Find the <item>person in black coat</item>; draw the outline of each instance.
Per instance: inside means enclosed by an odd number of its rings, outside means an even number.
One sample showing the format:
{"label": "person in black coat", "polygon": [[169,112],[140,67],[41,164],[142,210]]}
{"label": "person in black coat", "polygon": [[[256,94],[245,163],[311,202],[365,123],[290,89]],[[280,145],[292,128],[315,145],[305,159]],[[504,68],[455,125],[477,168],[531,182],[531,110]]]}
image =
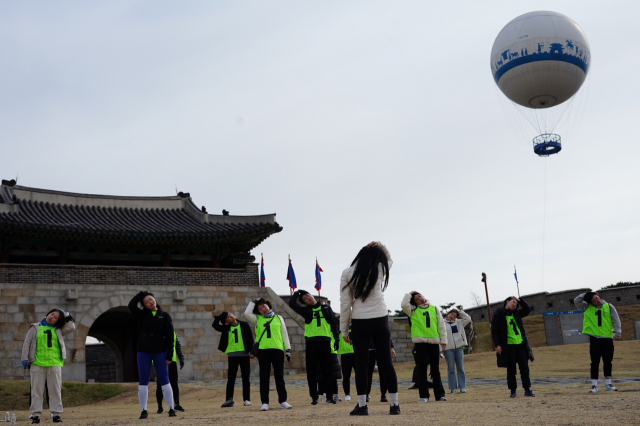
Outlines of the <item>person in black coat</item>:
{"label": "person in black coat", "polygon": [[254,339],[251,328],[247,322],[238,320],[234,315],[228,312],[223,312],[214,318],[212,326],[215,330],[221,332],[221,336],[218,349],[228,355],[228,378],[226,390],[226,400],[222,405],[223,408],[233,407],[234,403],[233,399],[235,382],[238,369],[239,366],[241,370],[243,389],[243,398],[245,406],[250,406],[250,355],[251,349],[254,343]]}
{"label": "person in black coat", "polygon": [[[128,306],[138,323],[140,335],[137,347],[137,361],[139,373],[139,386],[138,393],[141,409],[140,419],[145,419],[149,416],[147,411],[148,387],[150,379],[151,365],[154,365],[158,379],[163,395],[169,406],[169,416],[175,417],[173,394],[169,379],[168,366],[172,361],[174,348],[174,330],[171,316],[158,305],[153,294],[142,290],[130,301]],[[138,304],[143,307],[139,309]]]}
{"label": "person in black coat", "polygon": [[[308,292],[304,290],[295,291],[289,301],[289,306],[305,319],[305,327],[306,365],[309,393],[312,399],[312,405],[317,405],[319,396],[316,370],[316,366],[320,365],[325,382],[322,388],[327,391],[333,389],[333,372],[331,352],[332,338],[334,347],[337,350],[340,337],[339,332],[339,324],[330,306],[319,302]],[[329,397],[329,392],[327,392],[327,403],[335,403],[333,396]]]}
{"label": "person in black coat", "polygon": [[519,367],[522,384],[525,391],[525,396],[531,397],[535,396],[530,389],[531,385],[529,374],[528,360],[534,360],[522,319],[531,313],[531,307],[522,299],[512,296],[504,300],[503,307],[496,308],[491,323],[491,331],[496,350],[498,367],[506,367],[508,386],[511,392],[510,398],[515,398],[517,385],[516,376],[516,363]]}

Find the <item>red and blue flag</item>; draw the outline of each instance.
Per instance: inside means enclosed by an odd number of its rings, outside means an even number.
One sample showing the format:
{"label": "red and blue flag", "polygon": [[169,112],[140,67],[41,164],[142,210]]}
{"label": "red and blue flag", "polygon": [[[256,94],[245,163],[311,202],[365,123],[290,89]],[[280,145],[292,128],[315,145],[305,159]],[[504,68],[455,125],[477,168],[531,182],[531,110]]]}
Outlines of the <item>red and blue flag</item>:
{"label": "red and blue flag", "polygon": [[261,257],[261,261],[260,280],[260,285],[261,287],[265,287],[266,283],[265,281],[264,264],[264,260],[262,256]]}
{"label": "red and blue flag", "polygon": [[290,288],[295,289],[297,288],[297,283],[294,271],[292,265],[290,257],[289,259],[289,263],[287,275],[287,279],[289,283]]}
{"label": "red and blue flag", "polygon": [[322,286],[321,272],[323,272],[322,268],[321,268],[316,259],[315,279],[316,277],[315,286],[316,290],[319,292]]}

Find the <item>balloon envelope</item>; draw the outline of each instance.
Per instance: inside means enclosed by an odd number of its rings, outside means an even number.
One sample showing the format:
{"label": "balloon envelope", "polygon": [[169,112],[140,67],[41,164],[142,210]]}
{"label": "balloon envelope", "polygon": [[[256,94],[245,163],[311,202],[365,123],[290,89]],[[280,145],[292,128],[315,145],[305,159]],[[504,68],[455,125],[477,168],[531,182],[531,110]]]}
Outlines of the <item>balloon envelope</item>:
{"label": "balloon envelope", "polygon": [[585,34],[575,22],[566,16],[559,13],[546,11],[538,11],[522,15],[509,22],[496,37],[491,53],[491,71],[496,83],[505,96],[515,103],[528,108],[543,109],[559,105],[571,98],[581,87],[588,73],[591,56],[589,45]]}

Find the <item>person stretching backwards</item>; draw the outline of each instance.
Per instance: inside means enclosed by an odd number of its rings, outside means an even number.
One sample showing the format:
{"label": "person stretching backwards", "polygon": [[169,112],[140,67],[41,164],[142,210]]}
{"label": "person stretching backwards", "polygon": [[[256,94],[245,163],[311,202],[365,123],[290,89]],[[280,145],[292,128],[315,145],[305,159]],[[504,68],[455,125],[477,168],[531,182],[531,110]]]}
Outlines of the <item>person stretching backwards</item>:
{"label": "person stretching backwards", "polygon": [[444,319],[438,307],[430,303],[417,290],[405,295],[401,303],[401,307],[410,318],[412,342],[415,343],[419,368],[419,403],[429,402],[429,391],[427,385],[427,367],[430,367],[436,401],[446,401],[444,389],[441,383],[441,377],[439,369],[440,352],[447,347],[448,337]]}
{"label": "person stretching backwards", "polygon": [[335,404],[333,391],[332,342],[337,350],[339,339],[339,325],[334,313],[329,305],[317,302],[311,294],[304,290],[295,291],[289,301],[289,306],[305,319],[305,329],[304,334],[306,349],[306,362],[307,378],[310,396],[312,400],[311,405],[317,405],[319,397],[316,369],[319,364],[324,383],[322,387],[327,393],[327,404]]}
{"label": "person stretching backwards", "polygon": [[621,340],[621,322],[614,306],[602,300],[597,292],[590,291],[579,295],[574,299],[575,305],[584,312],[583,327],[582,333],[590,336],[591,379],[593,384],[588,392],[593,393],[598,392],[597,385],[599,370],[600,358],[602,358],[605,381],[605,390],[610,391],[617,391],[618,389],[611,385],[612,365],[612,361],[614,353],[614,347],[613,340]]}
{"label": "person stretching backwards", "polygon": [[238,320],[234,315],[228,312],[223,312],[215,317],[212,326],[217,331],[221,331],[221,336],[218,349],[228,355],[228,378],[226,390],[226,402],[222,404],[223,408],[233,407],[234,403],[233,398],[235,382],[238,369],[240,366],[242,378],[244,406],[250,406],[250,354],[254,341],[251,328],[247,322]]}

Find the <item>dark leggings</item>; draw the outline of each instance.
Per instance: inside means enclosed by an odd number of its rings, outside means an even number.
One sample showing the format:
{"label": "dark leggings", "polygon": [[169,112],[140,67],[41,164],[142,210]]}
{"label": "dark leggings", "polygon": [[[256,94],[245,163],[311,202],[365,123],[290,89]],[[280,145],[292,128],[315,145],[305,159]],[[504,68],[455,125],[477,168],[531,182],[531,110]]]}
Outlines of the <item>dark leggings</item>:
{"label": "dark leggings", "polygon": [[[151,366],[154,365],[158,381],[161,387],[162,386],[169,383],[168,368],[165,361],[166,357],[166,353],[164,352],[155,353],[147,352],[137,352],[137,362],[139,373],[139,385],[148,386],[150,380]],[[166,401],[170,404],[172,402]]]}
{"label": "dark leggings", "polygon": [[529,374],[528,359],[528,352],[525,343],[518,344],[507,344],[503,352],[506,348],[507,364],[507,378],[508,388],[513,391],[515,391],[517,387],[516,372],[516,365],[519,367],[522,385],[525,390],[529,389],[531,385]]}
{"label": "dark leggings", "polygon": [[343,387],[345,395],[350,395],[350,383],[352,369],[354,372],[356,368],[355,359],[355,353],[347,353],[341,355],[341,365],[343,380]]}
{"label": "dark leggings", "polygon": [[590,335],[590,347],[591,369],[591,379],[598,380],[600,359],[602,357],[603,366],[603,370],[605,378],[610,378],[612,374],[612,361],[614,353],[614,348],[613,339],[607,338],[597,338]]}
{"label": "dark leggings", "polygon": [[372,338],[378,353],[378,367],[381,372],[390,393],[398,393],[397,376],[391,359],[390,332],[388,320],[388,316],[368,319],[352,319],[351,335],[356,361],[356,386],[358,395],[366,395],[368,384],[369,350],[369,343]]}
{"label": "dark leggings", "polygon": [[[371,390],[372,384],[373,374],[377,360],[377,350],[370,350],[369,353],[368,379],[367,395],[371,395]],[[378,370],[379,376],[381,396],[385,396],[387,392],[387,388],[385,380],[383,371],[379,368]]]}
{"label": "dark leggings", "polygon": [[260,372],[260,391],[261,401],[264,405],[269,403],[269,392],[271,368],[273,365],[274,379],[278,396],[278,403],[287,402],[287,394],[284,379],[284,351],[277,349],[260,349],[258,352],[258,357]]}
{"label": "dark leggings", "polygon": [[306,341],[306,360],[307,378],[310,397],[313,399],[318,399],[318,376],[317,371],[319,367],[324,384],[322,388],[326,393],[327,388],[332,388],[331,380],[333,380],[331,348],[331,341]]}
{"label": "dark leggings", "polygon": [[415,346],[419,370],[419,394],[420,398],[429,398],[429,394],[427,376],[427,368],[430,367],[431,374],[433,381],[434,392],[436,401],[445,396],[444,388],[441,383],[441,378],[439,369],[440,351],[440,344],[418,343]]}
{"label": "dark leggings", "polygon": [[250,356],[239,356],[237,357],[228,357],[228,379],[226,389],[226,400],[233,400],[234,389],[238,368],[240,366],[243,389],[243,401],[250,401]]}
{"label": "dark leggings", "polygon": [[[169,382],[171,386],[173,394],[173,398],[176,405],[180,405],[179,402],[178,372],[177,362],[172,362],[168,367]],[[163,394],[159,379],[156,380],[157,385],[156,392],[156,397],[158,406],[162,406]]]}

